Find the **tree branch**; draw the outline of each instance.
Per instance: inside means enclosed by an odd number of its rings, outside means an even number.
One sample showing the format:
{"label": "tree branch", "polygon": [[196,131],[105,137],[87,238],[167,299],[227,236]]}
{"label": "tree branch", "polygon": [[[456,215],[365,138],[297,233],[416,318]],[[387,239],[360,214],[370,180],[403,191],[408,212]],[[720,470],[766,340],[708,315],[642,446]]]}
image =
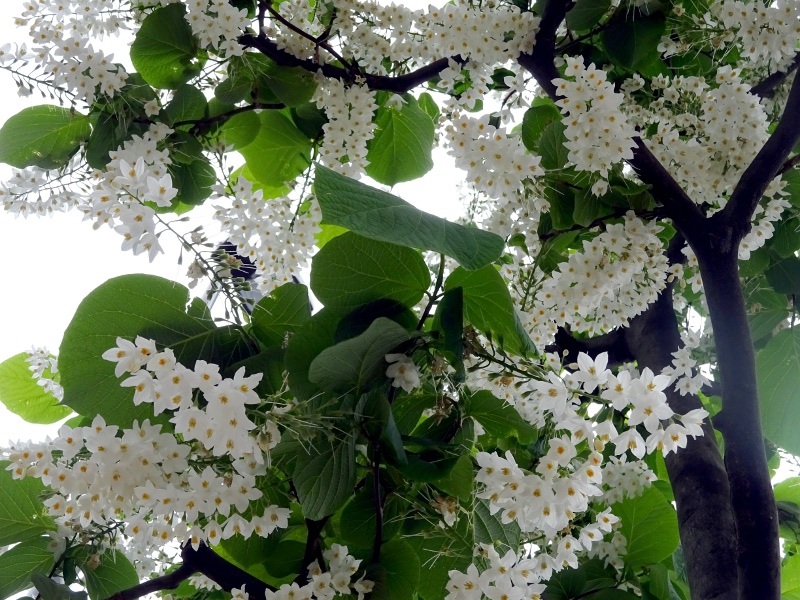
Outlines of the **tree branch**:
{"label": "tree branch", "polygon": [[281,66],[294,67],[299,67],[313,73],[321,71],[324,76],[351,82],[361,77],[371,90],[382,90],[389,91],[399,94],[404,93],[436,77],[448,66],[451,59],[462,65],[465,61],[459,56],[439,59],[414,71],[399,76],[385,76],[366,73],[352,72],[344,68],[330,64],[320,64],[311,59],[301,59],[294,56],[277,46],[275,42],[262,35],[256,36],[247,34],[238,38],[242,46],[258,50]]}
{"label": "tree branch", "polygon": [[[308,583],[308,568],[317,558],[320,552],[321,547],[320,542],[320,535],[330,517],[326,516],[319,520],[305,519],[308,532],[302,565],[300,571],[293,582],[301,586]],[[320,567],[324,568],[324,564],[320,563]]]}
{"label": "tree branch", "polygon": [[384,522],[383,505],[383,499],[381,494],[380,475],[380,443],[377,439],[372,441],[373,481],[373,490],[372,488],[374,510],[376,523],[375,536],[373,541],[372,558],[372,563],[378,563],[380,559],[381,548],[383,541],[383,526]]}
{"label": "tree branch", "polygon": [[275,588],[258,579],[224,559],[202,542],[196,551],[188,541],[183,548],[181,554],[183,562],[176,570],[163,576],[150,580],[112,595],[108,600],[135,600],[143,596],[162,590],[175,588],[182,582],[195,573],[201,573],[222,587],[225,591],[246,586],[246,591],[253,597],[264,597],[266,590],[275,591]]}
{"label": "tree branch", "polygon": [[771,98],[774,94],[776,88],[782,84],[790,74],[794,72],[800,65],[800,53],[796,53],[794,59],[786,71],[778,71],[768,76],[763,80],[751,88],[751,93],[762,98]]}

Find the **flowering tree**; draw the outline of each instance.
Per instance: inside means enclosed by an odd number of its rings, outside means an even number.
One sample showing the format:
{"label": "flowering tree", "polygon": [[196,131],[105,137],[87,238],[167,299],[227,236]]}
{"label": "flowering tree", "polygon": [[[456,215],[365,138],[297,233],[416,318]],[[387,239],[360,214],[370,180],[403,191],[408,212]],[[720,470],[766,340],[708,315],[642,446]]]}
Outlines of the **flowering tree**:
{"label": "flowering tree", "polygon": [[[794,329],[794,298],[800,291],[800,190],[794,150],[800,136],[800,83],[795,82],[800,3],[727,0],[484,0],[418,10],[360,0],[28,1],[18,22],[31,30],[31,47],[0,47],[0,63],[24,92],[52,98],[12,116],[0,130],[0,160],[16,169],[0,189],[4,209],[25,216],[79,209],[93,225],[118,231],[123,249],[156,258],[164,236],[178,236],[190,262],[187,276],[225,304],[215,319],[205,301],[177,283],[145,275],[112,278],[82,301],[56,356],[40,349],[0,364],[0,398],[24,418],[53,422],[74,412],[55,439],[7,449],[0,503],[0,596],[35,586],[44,600],[78,597],[133,599],[156,591],[176,597],[471,599],[779,598],[800,594],[798,480],[771,488],[778,447],[799,454],[800,333]],[[436,146],[445,147],[463,172],[468,224],[427,215],[385,189],[428,173]],[[115,63],[99,48],[123,29],[131,35],[130,64]],[[196,216],[204,204],[214,207],[213,226]]]}

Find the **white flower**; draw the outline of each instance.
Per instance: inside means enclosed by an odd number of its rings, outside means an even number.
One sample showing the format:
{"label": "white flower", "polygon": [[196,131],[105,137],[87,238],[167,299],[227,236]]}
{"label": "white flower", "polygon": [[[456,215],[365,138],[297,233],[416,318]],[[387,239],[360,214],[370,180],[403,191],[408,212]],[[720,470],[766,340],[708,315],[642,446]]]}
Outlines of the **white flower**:
{"label": "white flower", "polygon": [[392,387],[402,387],[406,392],[410,392],[414,389],[420,386],[420,374],[416,366],[410,358],[403,354],[386,354],[385,359],[390,364],[386,371],[386,376],[392,379]]}

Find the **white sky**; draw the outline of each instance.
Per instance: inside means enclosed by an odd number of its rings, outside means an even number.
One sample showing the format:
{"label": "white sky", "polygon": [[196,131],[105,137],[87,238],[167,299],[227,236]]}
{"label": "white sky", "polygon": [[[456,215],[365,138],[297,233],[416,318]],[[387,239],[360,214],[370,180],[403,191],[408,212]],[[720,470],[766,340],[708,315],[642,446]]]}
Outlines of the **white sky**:
{"label": "white sky", "polygon": [[[56,352],[62,335],[79,303],[89,292],[109,278],[126,273],[150,273],[185,283],[185,268],[177,265],[179,245],[165,233],[161,243],[168,249],[151,264],[144,255],[136,256],[120,250],[121,236],[106,228],[94,232],[90,222],[82,222],[80,213],[60,213],[48,218],[18,218],[0,210],[0,289],[0,361],[34,346],[45,346]],[[458,210],[458,177],[448,159],[450,166],[413,183],[396,186],[394,192],[427,211],[442,215],[453,214]],[[36,96],[20,99],[10,73],[0,70],[0,123],[27,106],[52,103],[50,99]],[[0,447],[9,439],[35,439],[54,432],[54,428],[29,425],[9,412],[0,403]],[[22,12],[20,0],[4,0],[0,9],[0,43],[26,41],[27,30],[15,27],[13,18]],[[112,50],[117,61],[128,53],[123,48]],[[8,167],[0,164],[0,178],[8,175]]]}

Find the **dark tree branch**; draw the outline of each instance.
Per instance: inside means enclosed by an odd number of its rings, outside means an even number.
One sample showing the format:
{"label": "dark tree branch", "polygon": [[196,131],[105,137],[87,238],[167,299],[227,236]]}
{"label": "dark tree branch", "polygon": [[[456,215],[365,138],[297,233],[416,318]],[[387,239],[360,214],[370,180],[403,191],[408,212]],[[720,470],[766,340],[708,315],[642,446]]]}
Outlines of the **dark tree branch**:
{"label": "dark tree branch", "polygon": [[533,49],[528,53],[521,54],[518,58],[518,62],[533,75],[540,87],[553,99],[557,99],[556,88],[551,81],[560,75],[554,64],[557,30],[574,4],[572,1],[556,0],[548,0],[544,6],[538,31],[536,35]]}
{"label": "dark tree branch", "polygon": [[575,338],[570,332],[563,328],[559,328],[555,336],[555,344],[545,348],[546,352],[556,352],[561,355],[565,363],[576,362],[579,353],[584,352],[594,359],[603,352],[607,352],[609,367],[631,362],[635,359],[626,345],[623,330],[617,329],[602,335],[583,339]]}
{"label": "dark tree branch", "polygon": [[[681,541],[693,600],[737,600],[737,571],[735,566],[737,535],[727,476],[712,427],[707,421],[704,425],[704,436],[689,440],[686,447],[665,457],[667,467],[676,501]],[[625,342],[641,368],[648,367],[656,374],[672,363],[672,352],[681,347],[678,324],[672,305],[672,289],[669,285],[646,311],[632,320],[629,327],[624,330]],[[697,396],[681,396],[671,385],[666,391],[669,404],[676,413],[683,414],[703,406]]]}
{"label": "dark tree branch", "polygon": [[731,491],[731,501],[736,517],[738,540],[737,562],[739,573],[740,598],[777,599],[780,595],[779,575],[781,560],[779,550],[778,520],[767,463],[761,426],[756,385],[755,358],[738,271],[737,251],[734,247],[727,253],[718,252],[713,260],[698,258],[715,339],[724,407],[713,422],[722,432],[725,442],[725,463]]}
{"label": "dark tree branch", "polygon": [[[320,64],[311,59],[300,59],[279,48],[275,42],[262,35],[258,36],[247,34],[239,38],[240,43],[246,48],[253,48],[258,50],[281,66],[294,67],[299,67],[313,73],[321,71],[324,76],[350,82],[354,81],[359,78],[363,79],[365,84],[372,90],[384,90],[400,94],[408,91],[438,76],[449,64],[449,58],[442,58],[411,72],[396,76],[385,76],[366,73],[351,72],[344,68],[330,64]],[[451,59],[459,63],[466,62],[459,56],[455,56]]]}
{"label": "dark tree branch", "polygon": [[381,454],[380,449],[380,442],[374,439],[371,443],[372,447],[373,475],[373,487],[372,491],[376,525],[372,553],[372,563],[379,563],[380,559],[381,548],[383,541],[384,511],[383,500],[381,490],[380,467]]}
{"label": "dark tree branch", "polygon": [[110,597],[109,600],[135,600],[148,594],[167,589],[174,589],[182,582],[195,573],[201,573],[216,583],[226,591],[244,586],[249,595],[256,597],[264,597],[266,590],[275,591],[275,588],[258,579],[224,559],[202,542],[196,551],[188,541],[183,548],[181,554],[183,562],[176,570],[163,576],[149,580],[131,588],[118,592]]}
{"label": "dark tree branch", "polygon": [[797,69],[800,64],[800,53],[797,52],[794,59],[786,71],[778,71],[768,76],[763,80],[751,88],[751,93],[762,98],[771,98],[774,94],[775,90],[785,81],[787,77]]}
{"label": "dark tree branch", "polygon": [[727,252],[732,248],[738,248],[738,244],[751,228],[751,221],[753,213],[768,185],[779,172],[792,149],[800,139],[800,78],[794,79],[783,114],[775,130],[740,178],[726,206],[710,218],[711,234],[705,238],[714,250]]}
{"label": "dark tree branch", "polygon": [[[308,567],[317,559],[320,554],[321,548],[321,541],[320,536],[326,524],[330,517],[326,516],[319,520],[305,519],[307,530],[307,537],[301,569],[294,581],[294,582],[301,586],[308,583]],[[324,569],[324,564],[320,562],[320,567]]]}

